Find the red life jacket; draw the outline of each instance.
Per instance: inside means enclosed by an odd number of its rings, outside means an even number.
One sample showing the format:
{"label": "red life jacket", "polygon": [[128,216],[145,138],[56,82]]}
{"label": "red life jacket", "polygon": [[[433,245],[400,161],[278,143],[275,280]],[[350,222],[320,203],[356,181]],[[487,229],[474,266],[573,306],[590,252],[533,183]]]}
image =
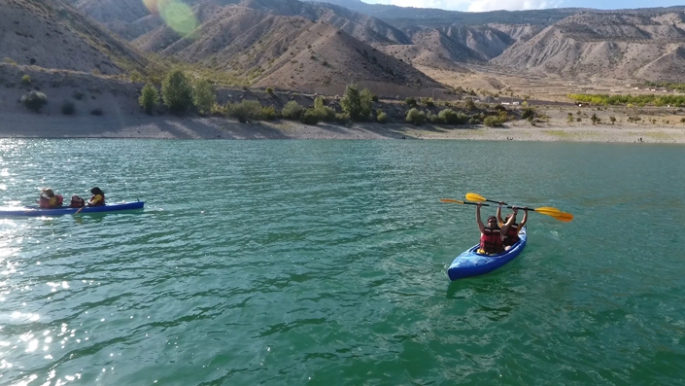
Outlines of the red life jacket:
{"label": "red life jacket", "polygon": [[486,254],[494,254],[501,253],[504,249],[501,236],[501,232],[499,228],[494,228],[485,227],[482,235],[480,241],[480,246],[479,250],[482,250]]}
{"label": "red life jacket", "polygon": [[[104,206],[105,204],[105,197],[104,192],[102,195],[101,193],[102,199],[102,200],[96,204],[91,206]],[[93,195],[90,200],[92,202],[93,198],[94,200],[95,195]]]}
{"label": "red life jacket", "polygon": [[503,245],[508,246],[514,245],[516,243],[520,240],[518,232],[519,232],[518,224],[512,224],[508,230],[507,234],[505,236],[503,241]]}
{"label": "red life jacket", "polygon": [[84,206],[85,205],[85,201],[80,197],[76,195],[73,195],[71,199],[70,206],[68,207],[73,208],[80,208]]}

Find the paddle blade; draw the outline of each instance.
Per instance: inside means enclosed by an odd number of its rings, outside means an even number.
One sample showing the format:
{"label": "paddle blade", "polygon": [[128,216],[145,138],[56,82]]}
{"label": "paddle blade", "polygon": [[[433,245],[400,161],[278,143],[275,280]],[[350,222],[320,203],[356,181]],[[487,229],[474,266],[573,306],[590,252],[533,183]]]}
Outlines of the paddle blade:
{"label": "paddle blade", "polygon": [[440,199],[441,202],[446,203],[453,203],[464,204],[464,201],[451,199]]}
{"label": "paddle blade", "polygon": [[550,215],[565,213],[556,208],[552,207],[541,207],[539,208],[535,208],[535,211],[543,214]]}
{"label": "paddle blade", "polygon": [[574,218],[573,214],[562,212],[559,214],[553,215],[549,215],[552,217],[560,221],[565,222],[571,222]]}
{"label": "paddle blade", "polygon": [[465,197],[467,201],[480,202],[486,202],[487,200],[486,198],[482,196],[475,193],[467,193]]}

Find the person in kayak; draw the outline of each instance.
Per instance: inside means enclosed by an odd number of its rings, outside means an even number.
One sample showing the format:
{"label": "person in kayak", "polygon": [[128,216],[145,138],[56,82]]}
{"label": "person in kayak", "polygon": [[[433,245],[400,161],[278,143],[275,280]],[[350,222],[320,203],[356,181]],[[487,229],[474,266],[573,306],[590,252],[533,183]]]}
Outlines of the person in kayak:
{"label": "person in kayak", "polygon": [[105,194],[99,187],[95,187],[90,190],[93,195],[90,200],[86,205],[87,206],[104,206],[105,204]]}
{"label": "person in kayak", "polygon": [[523,207],[524,215],[521,223],[517,224],[516,221],[516,211],[517,207],[513,207],[514,211],[506,215],[504,221],[501,216],[501,207],[507,205],[500,201],[500,205],[497,209],[496,215],[498,220],[499,224],[503,224],[509,221],[513,216],[513,221],[507,231],[503,237],[503,243],[505,250],[509,249],[516,243],[520,240],[519,235],[520,230],[523,229],[527,222],[528,212],[528,207]]}
{"label": "person in kayak", "polygon": [[[487,255],[497,255],[505,250],[503,243],[503,235],[507,234],[510,226],[516,218],[512,217],[500,228],[496,216],[489,216],[487,222],[487,226],[484,225],[481,219],[480,209],[483,203],[478,203],[476,209],[476,217],[480,232],[481,232],[480,245],[476,253]],[[514,207],[514,213],[518,209]]]}
{"label": "person in kayak", "polygon": [[40,209],[54,209],[61,208],[63,204],[63,197],[60,195],[56,195],[52,189],[48,188],[41,189],[40,197],[38,201]]}

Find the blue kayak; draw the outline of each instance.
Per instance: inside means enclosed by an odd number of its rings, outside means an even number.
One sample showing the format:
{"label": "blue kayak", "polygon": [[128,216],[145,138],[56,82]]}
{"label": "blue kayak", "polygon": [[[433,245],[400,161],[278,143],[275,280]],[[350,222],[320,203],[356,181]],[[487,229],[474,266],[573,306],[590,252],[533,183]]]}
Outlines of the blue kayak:
{"label": "blue kayak", "polygon": [[142,209],[144,206],[144,202],[140,201],[135,202],[131,202],[107,204],[103,206],[76,208],[65,207],[56,209],[41,209],[37,207],[26,206],[24,207],[12,207],[0,208],[0,218],[15,217],[30,217],[51,216],[72,215],[81,209],[79,214],[92,213],[112,212],[128,210]]}
{"label": "blue kayak", "polygon": [[491,272],[513,260],[522,252],[526,245],[527,241],[527,235],[525,226],[519,233],[520,241],[515,244],[507,251],[500,254],[489,256],[476,253],[479,247],[478,244],[456,257],[448,269],[448,275],[451,281],[463,278],[481,275]]}

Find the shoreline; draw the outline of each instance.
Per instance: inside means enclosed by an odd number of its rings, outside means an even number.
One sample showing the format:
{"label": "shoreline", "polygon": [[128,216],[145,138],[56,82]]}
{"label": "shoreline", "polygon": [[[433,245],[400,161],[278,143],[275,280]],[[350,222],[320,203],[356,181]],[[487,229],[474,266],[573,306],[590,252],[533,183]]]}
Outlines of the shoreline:
{"label": "shoreline", "polygon": [[553,120],[549,123],[532,125],[526,121],[509,122],[502,128],[485,127],[481,125],[451,127],[426,124],[418,127],[409,124],[393,123],[384,124],[368,123],[344,126],[321,123],[314,126],[283,120],[270,122],[240,123],[232,119],[212,117],[186,117],[134,115],[102,116],[50,116],[27,113],[0,114],[0,138],[11,138],[74,139],[78,138],[143,139],[207,139],[262,140],[267,139],[356,140],[404,139],[450,140],[521,141],[546,142],[657,143],[685,144],[685,125],[681,128],[670,126],[651,126],[632,124],[570,125]]}

